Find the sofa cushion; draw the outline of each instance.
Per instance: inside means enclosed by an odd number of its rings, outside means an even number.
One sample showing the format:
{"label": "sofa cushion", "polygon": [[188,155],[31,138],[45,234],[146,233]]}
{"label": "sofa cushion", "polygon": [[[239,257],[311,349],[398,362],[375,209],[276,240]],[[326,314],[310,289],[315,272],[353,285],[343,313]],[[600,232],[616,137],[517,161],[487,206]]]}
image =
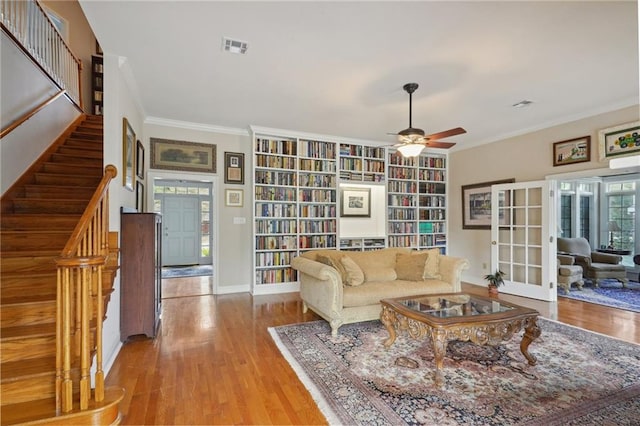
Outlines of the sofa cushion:
{"label": "sofa cushion", "polygon": [[452,284],[439,280],[434,279],[426,281],[415,281],[397,280],[392,282],[384,281],[379,281],[367,282],[357,287],[350,287],[348,286],[343,288],[343,307],[355,307],[379,304],[380,300],[388,298],[402,297],[416,295],[443,293],[448,293],[453,291]]}
{"label": "sofa cushion", "polygon": [[405,253],[398,253],[396,256],[396,264],[395,269],[398,280],[421,281],[425,272],[425,264],[429,255],[426,251],[425,252]]}
{"label": "sofa cushion", "polygon": [[396,279],[397,275],[395,270],[396,258],[396,254],[403,251],[410,252],[407,249],[401,250],[390,248],[381,250],[358,252],[350,252],[349,257],[353,259],[356,264],[361,268],[364,273],[365,281],[392,281]]}
{"label": "sofa cushion", "polygon": [[332,267],[337,270],[342,280],[343,284],[346,283],[347,278],[347,274],[345,268],[340,260],[344,256],[329,256],[321,254],[316,256],[316,260],[319,262]]}
{"label": "sofa cushion", "polygon": [[345,255],[340,260],[344,268],[345,272],[345,278],[347,278],[343,280],[343,283],[349,286],[359,286],[364,282],[365,278],[364,274],[362,270],[350,257]]}
{"label": "sofa cushion", "polygon": [[423,279],[441,279],[441,275],[439,272],[439,268],[440,250],[436,248],[434,249],[425,250],[424,252],[428,253],[428,256],[424,266],[424,270]]}

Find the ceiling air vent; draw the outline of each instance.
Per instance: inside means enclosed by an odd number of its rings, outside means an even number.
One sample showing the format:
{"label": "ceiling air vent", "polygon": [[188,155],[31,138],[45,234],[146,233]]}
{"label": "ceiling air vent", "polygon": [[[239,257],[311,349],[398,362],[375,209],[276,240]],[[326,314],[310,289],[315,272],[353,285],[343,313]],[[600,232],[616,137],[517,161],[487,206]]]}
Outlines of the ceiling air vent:
{"label": "ceiling air vent", "polygon": [[223,50],[231,53],[242,54],[246,54],[247,49],[248,47],[248,43],[243,41],[231,39],[223,36],[223,42],[222,46]]}

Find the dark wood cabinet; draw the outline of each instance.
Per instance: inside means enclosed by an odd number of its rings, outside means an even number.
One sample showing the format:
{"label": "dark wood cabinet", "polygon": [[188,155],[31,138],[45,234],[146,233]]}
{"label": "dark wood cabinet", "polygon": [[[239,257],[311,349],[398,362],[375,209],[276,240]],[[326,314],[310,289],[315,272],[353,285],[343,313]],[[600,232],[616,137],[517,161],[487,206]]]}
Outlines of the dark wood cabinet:
{"label": "dark wood cabinet", "polygon": [[154,213],[130,213],[122,212],[121,217],[121,248],[120,252],[121,262],[120,297],[121,301],[120,310],[121,338],[123,342],[133,335],[143,334],[149,337],[155,337],[159,326],[161,309],[161,215]]}

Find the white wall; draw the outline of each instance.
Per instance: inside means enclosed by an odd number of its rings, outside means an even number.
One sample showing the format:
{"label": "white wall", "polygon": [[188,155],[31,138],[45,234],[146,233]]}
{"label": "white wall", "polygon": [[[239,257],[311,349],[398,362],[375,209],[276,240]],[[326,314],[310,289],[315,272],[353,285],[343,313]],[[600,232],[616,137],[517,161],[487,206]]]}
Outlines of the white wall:
{"label": "white wall", "polygon": [[[129,79],[130,72],[126,58],[109,55],[104,55],[104,88],[107,95],[104,100],[104,165],[113,164],[118,169],[118,175],[112,182],[109,189],[110,202],[109,211],[109,230],[120,232],[120,212],[121,206],[135,208],[135,194],[123,187],[123,162],[122,153],[123,117],[127,118],[134,130],[138,139],[143,140],[144,136],[143,119],[144,113],[135,96],[136,90],[135,84]],[[120,340],[120,274],[117,274],[114,285],[114,292],[112,293],[103,330],[103,342],[106,373],[115,359],[121,345]]]}
{"label": "white wall", "polygon": [[[1,169],[0,174],[0,189],[3,194],[25,171],[66,129],[80,114],[73,104],[64,95],[31,118],[2,139],[0,146]],[[30,59],[2,32],[0,49],[2,68],[0,75],[0,115],[3,128],[14,122],[34,107],[57,93],[58,89]]]}
{"label": "white wall", "polygon": [[[235,292],[249,291],[252,278],[252,208],[251,204],[252,192],[251,151],[251,139],[248,132],[237,129],[226,129],[209,126],[196,127],[191,124],[150,119],[144,126],[145,139],[139,139],[144,143],[147,160],[150,152],[150,138],[156,138],[178,140],[216,145],[216,174],[198,173],[183,173],[149,169],[149,178],[160,177],[175,179],[213,181],[214,203],[212,231],[216,248],[213,259],[214,271],[214,293],[219,294]],[[245,185],[224,184],[224,151],[245,153]],[[225,189],[243,189],[244,201],[242,207],[230,207],[225,205]],[[147,178],[146,188],[148,196],[147,205],[150,205],[152,182]],[[146,165],[150,168],[150,161],[146,161]]]}
{"label": "white wall", "polygon": [[[472,267],[463,273],[462,280],[473,283],[484,284],[483,276],[488,273],[490,265],[490,230],[472,230],[462,229],[462,213],[461,186],[471,184],[513,178],[518,182],[542,180],[548,175],[594,169],[608,168],[608,161],[600,161],[598,151],[598,130],[619,124],[639,120],[639,107],[630,107],[616,111],[602,114],[527,134],[471,149],[451,153],[449,157],[449,214],[448,254],[468,258]],[[554,167],[552,150],[554,142],[575,138],[591,135],[591,162]],[[483,269],[483,264],[487,264],[487,269]]]}

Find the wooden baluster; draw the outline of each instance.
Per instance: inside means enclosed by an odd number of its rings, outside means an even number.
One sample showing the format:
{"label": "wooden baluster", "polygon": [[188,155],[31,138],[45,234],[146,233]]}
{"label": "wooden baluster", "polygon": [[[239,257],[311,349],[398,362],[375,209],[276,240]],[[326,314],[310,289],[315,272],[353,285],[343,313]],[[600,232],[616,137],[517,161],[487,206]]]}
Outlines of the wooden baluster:
{"label": "wooden baluster", "polygon": [[81,333],[80,378],[80,410],[88,409],[88,403],[90,392],[90,381],[89,374],[90,364],[89,356],[90,352],[89,341],[89,309],[90,297],[89,299],[90,280],[87,267],[83,267],[80,274],[81,278],[80,280],[81,302],[80,311],[81,309]]}
{"label": "wooden baluster", "polygon": [[104,397],[104,378],[102,354],[103,346],[102,337],[104,309],[102,290],[102,273],[103,267],[99,266],[97,269],[97,298],[96,321],[96,363],[95,386],[95,400],[98,402],[103,401]]}
{"label": "wooden baluster", "polygon": [[71,289],[71,273],[70,268],[64,268],[64,275],[62,285],[62,301],[63,305],[62,322],[63,339],[62,348],[62,359],[63,377],[61,389],[62,409],[63,412],[69,412],[73,407],[73,401],[72,396],[73,388],[71,378],[71,323],[72,315],[71,308],[72,304]]}

